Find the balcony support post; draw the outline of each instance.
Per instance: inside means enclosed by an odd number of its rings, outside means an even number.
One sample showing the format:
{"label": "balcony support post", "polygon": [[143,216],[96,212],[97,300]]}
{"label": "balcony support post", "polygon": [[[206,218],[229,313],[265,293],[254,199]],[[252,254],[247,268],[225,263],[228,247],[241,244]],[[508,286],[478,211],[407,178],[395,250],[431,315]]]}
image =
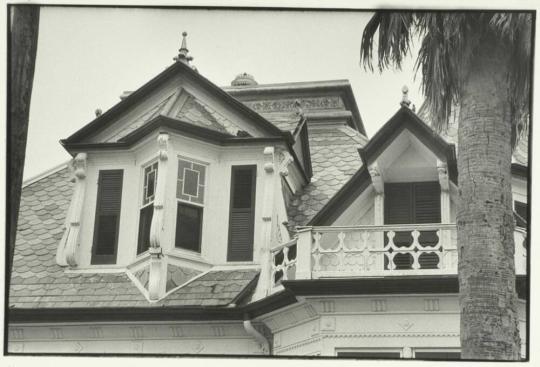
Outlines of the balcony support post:
{"label": "balcony support post", "polygon": [[297,260],[296,275],[296,279],[311,279],[312,277],[311,261],[312,239],[312,228],[304,228],[298,231],[297,252]]}
{"label": "balcony support post", "polygon": [[[369,167],[369,171],[373,185],[376,194],[374,200],[374,225],[384,225],[384,181],[378,166],[375,162]],[[375,249],[384,249],[384,232],[374,232],[375,239]],[[381,251],[376,257],[375,264],[374,264],[376,269],[384,269],[384,255]]]}

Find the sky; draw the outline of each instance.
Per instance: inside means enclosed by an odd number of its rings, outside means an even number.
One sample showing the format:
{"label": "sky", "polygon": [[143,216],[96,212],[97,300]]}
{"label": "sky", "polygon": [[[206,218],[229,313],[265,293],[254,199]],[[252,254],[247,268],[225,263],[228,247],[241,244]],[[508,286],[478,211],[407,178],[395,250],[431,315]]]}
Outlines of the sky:
{"label": "sky", "polygon": [[389,70],[382,73],[367,71],[360,65],[359,50],[362,32],[372,13],[360,11],[274,11],[183,9],[42,7],[41,12],[37,55],[31,106],[24,178],[28,179],[68,160],[70,156],[60,145],[59,140],[67,137],[94,119],[94,111],[99,108],[105,111],[117,103],[122,92],[128,90],[136,90],[171,64],[180,47],[182,31],[188,31],[188,48],[200,73],[219,86],[228,86],[237,74],[244,72],[251,73],[259,84],[271,83],[345,79],[350,81],[368,136],[372,136],[398,109],[403,85],[408,85],[410,98],[418,109],[423,100],[419,89],[421,74],[415,78],[414,67],[415,55],[407,58],[401,70]]}

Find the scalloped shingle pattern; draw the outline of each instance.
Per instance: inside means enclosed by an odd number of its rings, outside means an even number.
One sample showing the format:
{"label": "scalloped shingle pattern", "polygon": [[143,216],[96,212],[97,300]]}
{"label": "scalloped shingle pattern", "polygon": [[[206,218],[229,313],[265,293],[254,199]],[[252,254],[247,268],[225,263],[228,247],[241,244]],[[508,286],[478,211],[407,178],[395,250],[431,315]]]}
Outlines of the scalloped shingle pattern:
{"label": "scalloped shingle pattern", "polygon": [[349,126],[341,127],[308,128],[310,149],[313,171],[313,176],[311,182],[298,194],[294,197],[288,209],[289,225],[293,226],[307,224],[351,177],[361,166],[361,160],[357,150],[366,143],[366,139]]}
{"label": "scalloped shingle pattern", "polygon": [[[56,264],[56,250],[64,231],[64,222],[73,190],[68,168],[64,168],[45,177],[23,188],[10,286],[9,308],[71,308],[94,307],[151,307],[167,305],[171,306],[226,305],[236,298],[257,275],[257,270],[212,271],[181,288],[158,303],[150,303],[125,273],[75,273],[65,272],[63,268]],[[139,275],[145,284],[145,269]]]}
{"label": "scalloped shingle pattern", "polygon": [[13,267],[11,277],[9,306],[19,308],[89,307],[97,307],[131,305],[141,302],[147,303],[144,297],[124,273],[110,274],[85,274],[65,273],[63,268],[57,265],[55,259],[57,247],[64,231],[64,222],[73,190],[68,169],[64,168],[45,177],[23,188],[21,200]]}
{"label": "scalloped shingle pattern", "polygon": [[176,291],[160,302],[164,306],[225,306],[231,304],[250,283],[254,282],[260,271],[253,269],[238,269],[240,270],[222,271],[211,271],[196,279]]}

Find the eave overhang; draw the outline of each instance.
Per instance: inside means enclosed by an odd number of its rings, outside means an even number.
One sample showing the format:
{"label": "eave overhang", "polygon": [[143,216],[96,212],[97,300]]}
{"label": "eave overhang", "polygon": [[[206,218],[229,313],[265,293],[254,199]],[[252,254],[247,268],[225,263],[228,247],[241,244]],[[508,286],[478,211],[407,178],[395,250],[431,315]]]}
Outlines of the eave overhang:
{"label": "eave overhang", "polygon": [[441,159],[446,160],[450,180],[456,184],[458,175],[457,170],[457,164],[455,146],[448,143],[419,118],[416,114],[406,107],[401,107],[390,119],[373,137],[364,147],[358,150],[364,166],[369,167],[377,158],[392,142],[404,129],[408,129],[414,135]]}
{"label": "eave overhang", "polygon": [[289,132],[285,132],[278,129],[279,134],[273,136],[263,137],[240,137],[234,136],[199,126],[193,124],[182,120],[162,115],[158,115],[147,123],[115,142],[97,143],[88,143],[70,142],[68,139],[60,140],[61,145],[73,156],[79,152],[85,152],[91,150],[123,150],[128,149],[152,132],[158,129],[165,129],[182,134],[184,136],[191,137],[218,145],[225,146],[237,146],[268,143],[285,143],[288,149],[303,177],[306,183],[310,181],[311,175],[309,170],[304,170],[297,155],[292,147],[295,141],[293,135]]}
{"label": "eave overhang", "polygon": [[[457,275],[451,276],[395,276],[375,278],[349,278],[297,280],[283,281],[284,290],[247,305],[232,307],[169,307],[161,306],[157,307],[101,308],[57,308],[7,309],[7,323],[21,324],[30,323],[85,322],[173,321],[223,321],[252,319],[269,313],[298,302],[297,297],[376,295],[401,294],[459,294],[459,284]],[[528,277],[517,275],[516,280],[516,288],[519,299],[528,300],[529,288]]]}
{"label": "eave overhang", "polygon": [[100,131],[108,126],[118,117],[132,107],[138,104],[161,85],[176,74],[183,73],[196,80],[204,87],[208,88],[212,93],[221,98],[231,107],[248,118],[258,123],[258,126],[271,135],[281,135],[283,132],[259,114],[252,110],[223,90],[187,65],[182,62],[176,62],[138,89],[130,94],[125,98],[104,113],[64,140],[66,143],[80,143],[83,139]]}

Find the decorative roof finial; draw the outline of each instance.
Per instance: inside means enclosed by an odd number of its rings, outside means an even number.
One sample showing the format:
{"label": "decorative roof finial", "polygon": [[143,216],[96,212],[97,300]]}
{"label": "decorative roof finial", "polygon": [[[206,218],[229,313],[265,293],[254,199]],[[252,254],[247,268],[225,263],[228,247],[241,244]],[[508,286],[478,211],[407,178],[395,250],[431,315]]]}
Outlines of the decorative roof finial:
{"label": "decorative roof finial", "polygon": [[179,55],[172,59],[178,62],[183,62],[188,65],[193,59],[194,58],[188,55],[189,51],[187,47],[187,42],[186,38],[188,33],[184,31],[182,34],[183,37],[181,47],[179,50]]}
{"label": "decorative roof finial", "polygon": [[102,115],[102,110],[99,108],[98,107],[95,111],[95,116],[98,117]]}
{"label": "decorative roof finial", "polygon": [[401,106],[409,108],[408,107],[410,106],[411,102],[408,97],[408,92],[409,90],[407,86],[405,84],[402,88],[402,99],[400,103]]}

